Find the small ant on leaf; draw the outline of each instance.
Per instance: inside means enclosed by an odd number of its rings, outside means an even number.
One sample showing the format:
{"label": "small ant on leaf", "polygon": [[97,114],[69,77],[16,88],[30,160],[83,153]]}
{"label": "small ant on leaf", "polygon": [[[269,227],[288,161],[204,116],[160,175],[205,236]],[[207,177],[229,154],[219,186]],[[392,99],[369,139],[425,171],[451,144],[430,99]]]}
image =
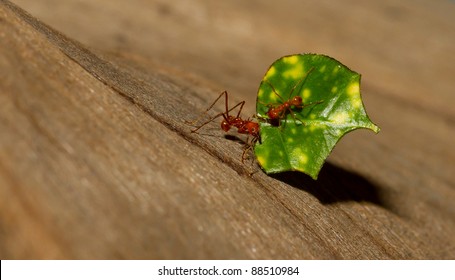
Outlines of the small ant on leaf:
{"label": "small ant on leaf", "polygon": [[280,120],[285,119],[287,113],[289,113],[295,121],[298,120],[303,124],[305,123],[296,117],[293,110],[292,111],[292,106],[297,109],[302,109],[308,106],[322,103],[324,101],[318,101],[305,104],[304,105],[302,97],[298,95],[293,97],[292,96],[295,90],[299,84],[304,83],[309,75],[314,69],[314,67],[312,67],[292,88],[289,94],[289,98],[290,99],[286,100],[279,94],[271,83],[267,81],[265,81],[269,86],[272,90],[276,96],[278,96],[282,103],[277,105],[269,104],[263,104],[269,108],[266,114],[271,122],[280,125]]}
{"label": "small ant on leaf", "polygon": [[[242,164],[244,161],[246,153],[254,147],[255,143],[260,142],[259,125],[258,123],[253,121],[249,118],[245,120],[240,117],[241,112],[245,103],[245,101],[240,102],[236,105],[229,109],[228,102],[228,91],[223,91],[213,103],[194,121],[189,123],[191,124],[195,123],[212,108],[223,95],[225,96],[225,112],[222,112],[210,118],[210,119],[191,130],[192,134],[196,132],[201,128],[211,122],[217,118],[222,117],[221,125],[221,129],[226,132],[235,127],[238,133],[247,135],[246,146],[242,154]],[[235,116],[230,114],[230,112],[239,107],[239,111]],[[251,141],[249,141],[250,134],[252,137]]]}

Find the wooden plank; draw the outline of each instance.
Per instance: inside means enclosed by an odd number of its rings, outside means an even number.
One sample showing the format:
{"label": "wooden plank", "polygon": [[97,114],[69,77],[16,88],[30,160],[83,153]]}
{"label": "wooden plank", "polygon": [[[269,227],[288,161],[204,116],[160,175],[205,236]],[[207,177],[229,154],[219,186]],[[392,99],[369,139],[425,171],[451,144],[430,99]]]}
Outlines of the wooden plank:
{"label": "wooden plank", "polygon": [[[255,165],[245,165],[240,162],[242,147],[238,142],[224,139],[214,123],[201,134],[191,134],[183,120],[193,118],[212,100],[226,80],[233,81],[234,99],[240,99],[247,90],[257,85],[254,81],[278,55],[279,47],[266,43],[271,35],[251,37],[248,30],[267,23],[271,34],[284,37],[284,42],[298,43],[299,29],[289,21],[281,20],[282,26],[268,20],[273,10],[280,19],[288,16],[295,2],[283,3],[284,11],[267,5],[260,6],[250,21],[245,21],[246,6],[236,9],[230,4],[209,5],[198,1],[192,13],[186,14],[183,7],[154,3],[152,8],[138,0],[123,15],[118,6],[104,4],[107,12],[94,18],[102,21],[121,14],[120,21],[129,19],[132,26],[155,23],[151,38],[162,38],[153,44],[147,39],[138,44],[128,36],[120,51],[114,52],[115,40],[94,39],[107,26],[101,24],[89,30],[79,27],[65,33],[98,50],[90,51],[84,46],[44,25],[9,2],[1,0],[0,9],[0,80],[0,254],[1,258],[326,258],[454,258],[455,231],[454,180],[452,172],[455,156],[451,141],[455,135],[449,94],[450,82],[444,70],[454,66],[438,56],[429,67],[434,70],[433,83],[440,85],[432,99],[422,90],[429,87],[427,81],[410,83],[412,95],[404,94],[393,75],[404,81],[413,74],[420,79],[426,70],[413,69],[410,74],[399,74],[412,64],[407,60],[393,71],[359,62],[355,65],[381,80],[365,79],[364,94],[369,112],[383,129],[378,136],[362,131],[356,132],[341,141],[316,182],[301,174],[264,175]],[[422,1],[414,8],[387,6],[385,14],[392,14],[410,30],[422,23],[410,17],[428,8],[440,13],[441,17],[427,16],[434,26],[428,32],[449,30],[454,21],[444,20],[448,10],[441,1],[429,8]],[[388,46],[383,49],[366,39],[369,52],[358,54],[368,61],[374,52],[382,54],[376,59],[396,57]],[[222,10],[232,16],[231,27],[219,34],[225,19],[215,20]],[[348,40],[343,57],[349,62],[359,50]],[[86,4],[84,13],[66,12],[77,18],[87,16],[97,4]],[[157,7],[161,17],[153,19],[139,12],[140,7],[149,12]],[[363,30],[348,22],[351,39],[362,34]],[[362,12],[369,7],[357,7],[343,13],[366,17]],[[423,44],[406,54],[408,58],[423,53],[427,47]],[[315,10],[334,16],[333,11],[323,2]],[[170,26],[167,32],[155,24],[164,18]],[[199,28],[212,38],[190,32]],[[174,40],[169,31],[187,35]],[[318,35],[313,44],[324,43],[324,36]],[[236,40],[236,46],[225,45],[233,35]],[[439,49],[444,49],[449,39],[441,39]],[[68,9],[72,1],[55,8]],[[129,35],[141,37],[138,30]],[[280,28],[291,29],[284,35]],[[308,25],[317,16],[309,16]],[[371,26],[377,33],[381,26]]]}

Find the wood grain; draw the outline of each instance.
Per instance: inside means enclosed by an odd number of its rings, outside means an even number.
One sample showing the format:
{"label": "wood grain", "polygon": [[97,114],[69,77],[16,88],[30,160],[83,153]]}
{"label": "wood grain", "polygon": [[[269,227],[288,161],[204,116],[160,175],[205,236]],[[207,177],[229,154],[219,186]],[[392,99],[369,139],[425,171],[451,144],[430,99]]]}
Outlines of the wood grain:
{"label": "wood grain", "polygon": [[[455,161],[453,95],[454,54],[450,50],[455,40],[454,5],[445,1],[402,1],[364,1],[362,5],[321,1],[313,5],[299,1],[285,1],[279,4],[248,1],[210,2],[194,1],[190,7],[186,2],[132,1],[127,6],[112,1],[13,1],[32,14],[7,1],[0,2],[0,259],[376,259],[455,259],[455,191],[453,170]],[[270,63],[282,55],[299,52],[318,52],[332,55],[363,74],[362,91],[370,117],[383,128],[378,136],[363,130],[354,132],[338,143],[316,182],[302,174],[288,173],[268,177],[254,164],[241,164],[242,145],[238,141],[226,140],[215,122],[199,134],[192,134],[184,121],[193,119],[224,89],[230,90],[233,101],[245,99],[248,103],[246,115],[252,115],[258,82]]]}

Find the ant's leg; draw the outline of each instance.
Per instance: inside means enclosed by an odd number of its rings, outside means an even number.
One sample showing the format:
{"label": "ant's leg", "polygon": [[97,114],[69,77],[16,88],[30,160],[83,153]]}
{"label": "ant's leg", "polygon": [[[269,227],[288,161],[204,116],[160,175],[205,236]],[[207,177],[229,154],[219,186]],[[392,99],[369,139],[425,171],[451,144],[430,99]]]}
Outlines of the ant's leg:
{"label": "ant's leg", "polygon": [[250,144],[249,143],[245,144],[245,147],[244,147],[241,159],[242,164],[243,164],[246,157],[248,151],[252,150],[253,146]]}
{"label": "ant's leg", "polygon": [[291,110],[293,109],[289,108],[289,113],[293,119],[294,120],[294,124],[296,124],[296,120],[298,120],[301,124],[306,125],[305,122],[295,116],[295,113]]}
{"label": "ant's leg", "polygon": [[[237,117],[240,113],[242,109],[245,102],[246,101],[241,101],[243,102],[240,102],[236,105],[230,109],[225,112],[220,113],[216,115],[200,125],[191,131],[193,133],[214,120],[219,117],[222,116],[226,122],[230,123],[229,114],[230,112],[240,106],[240,109],[238,115],[237,113]],[[209,109],[210,110],[216,102],[214,102]],[[216,101],[220,98],[221,97],[218,97]],[[226,95],[227,97],[227,93],[226,91]]]}
{"label": "ant's leg", "polygon": [[223,114],[223,117],[226,119],[228,115],[229,112],[228,107],[229,107],[228,104],[228,95],[226,90],[225,99],[225,113],[226,115]]}
{"label": "ant's leg", "polygon": [[278,93],[274,87],[270,82],[266,81],[264,82],[267,83],[272,90],[275,94],[276,95],[280,98],[281,102],[284,103],[285,101]]}
{"label": "ant's leg", "polygon": [[225,110],[224,117],[228,122],[229,113],[239,106],[240,106],[240,108],[238,112],[236,117],[238,118],[242,110],[245,103],[245,101],[240,102],[234,106],[232,108],[228,109],[229,107],[228,102],[228,94],[226,90],[225,99]]}
{"label": "ant's leg", "polygon": [[[301,109],[308,106],[322,103],[323,102],[321,99],[320,101],[312,102],[305,104],[303,104],[299,106],[295,106],[296,108]],[[306,125],[305,122],[296,117],[294,113],[291,108],[287,109],[289,110],[290,114],[294,120],[295,123],[297,119],[299,121],[304,125]]]}
{"label": "ant's leg", "polygon": [[245,103],[245,101],[243,101],[239,103],[235,106],[229,110],[229,112],[233,110],[235,108],[240,105],[239,111],[238,112],[236,118],[239,118],[241,112]]}
{"label": "ant's leg", "polygon": [[[278,120],[278,125],[281,131],[286,127],[287,123],[286,111],[283,111],[281,115]],[[292,117],[294,121],[295,124],[295,116],[291,114]],[[283,125],[282,124],[281,120],[284,120]],[[289,109],[290,113],[291,113],[290,108]]]}
{"label": "ant's leg", "polygon": [[[195,128],[196,129],[191,130],[192,134],[193,133],[195,132],[207,124],[211,122],[217,118],[221,116],[222,116],[224,120],[228,123],[230,122],[229,118],[228,117],[229,115],[223,112],[216,115],[207,121]],[[228,113],[233,110],[234,109],[230,109],[228,112]],[[234,108],[238,106],[239,104],[234,107]]]}
{"label": "ant's leg", "polygon": [[[254,147],[256,143],[257,143],[259,139],[258,137],[254,137],[251,142],[250,148],[253,154],[253,159],[251,161],[251,167],[254,163]],[[250,173],[250,177],[252,174],[253,173]]]}
{"label": "ant's leg", "polygon": [[[190,125],[193,125],[199,121],[203,116],[207,114],[209,110],[213,108],[213,107],[222,96],[225,95],[227,98],[227,91],[223,91],[215,100],[205,111],[198,116],[195,120],[190,122],[191,121],[186,121],[184,122]],[[206,124],[213,120],[215,118],[221,116],[221,114],[218,114],[218,115],[210,120],[206,123],[204,123],[201,127]],[[196,129],[196,130],[200,128],[200,127]]]}
{"label": "ant's leg", "polygon": [[297,106],[295,106],[296,108],[301,109],[309,106],[314,105],[320,104],[324,102],[323,100],[319,100],[319,101],[312,102],[304,104]]}
{"label": "ant's leg", "polygon": [[[250,144],[249,135],[247,135],[247,138],[245,142],[242,155],[241,159],[242,163],[243,164],[246,157],[247,152],[251,149],[253,144],[251,143]],[[254,137],[253,140],[251,142],[254,140]]]}
{"label": "ant's leg", "polygon": [[221,116],[226,119],[225,115],[223,114],[225,113],[220,113],[216,115],[207,121],[203,123],[190,131],[193,133],[195,132],[204,126],[211,122],[217,118]]}
{"label": "ant's leg", "polygon": [[240,102],[234,106],[232,108],[228,109],[229,108],[228,103],[228,95],[226,91],[225,98],[225,116],[225,120],[229,121],[228,120],[229,113],[239,106],[240,106],[240,108],[238,112],[236,117],[238,118],[239,117],[245,103],[245,101]]}
{"label": "ant's leg", "polygon": [[308,72],[304,74],[304,75],[292,88],[289,95],[289,99],[291,98],[294,91],[297,87],[299,84],[303,82],[303,85],[309,75],[314,69],[314,67],[312,67]]}
{"label": "ant's leg", "polygon": [[269,108],[273,107],[273,104],[263,102],[259,100],[256,100],[257,102]]}
{"label": "ant's leg", "polygon": [[247,147],[243,149],[243,151],[241,159],[242,164],[244,164],[245,157],[246,153],[249,149],[249,147]]}
{"label": "ant's leg", "polygon": [[[253,152],[253,159],[251,161],[251,165],[253,165],[254,161],[254,147],[257,142],[258,142],[259,138],[257,137],[253,137],[253,138],[249,144],[248,141],[244,148],[242,155],[242,163],[244,163],[244,159],[245,159],[247,154],[249,151]],[[252,174],[251,172],[250,175]]]}

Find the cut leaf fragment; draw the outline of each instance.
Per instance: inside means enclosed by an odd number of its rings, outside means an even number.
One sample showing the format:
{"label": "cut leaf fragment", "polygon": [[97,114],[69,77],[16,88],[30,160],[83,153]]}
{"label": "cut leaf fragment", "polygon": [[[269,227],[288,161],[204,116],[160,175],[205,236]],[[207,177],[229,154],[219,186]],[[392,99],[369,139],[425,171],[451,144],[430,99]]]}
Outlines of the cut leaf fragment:
{"label": "cut leaf fragment", "polygon": [[[275,173],[287,171],[299,171],[308,174],[315,180],[324,162],[336,144],[346,133],[359,128],[366,128],[378,133],[380,128],[372,123],[365,111],[360,92],[360,74],[354,72],[336,60],[325,55],[309,54],[297,54],[283,57],[274,62],[267,71],[259,87],[256,108],[257,115],[260,122],[261,143],[257,143],[254,150],[259,163],[266,173]],[[303,108],[292,106],[288,110],[283,109],[280,120],[276,123],[272,122],[267,114],[270,108],[276,108],[295,96],[300,96],[303,101]]]}

